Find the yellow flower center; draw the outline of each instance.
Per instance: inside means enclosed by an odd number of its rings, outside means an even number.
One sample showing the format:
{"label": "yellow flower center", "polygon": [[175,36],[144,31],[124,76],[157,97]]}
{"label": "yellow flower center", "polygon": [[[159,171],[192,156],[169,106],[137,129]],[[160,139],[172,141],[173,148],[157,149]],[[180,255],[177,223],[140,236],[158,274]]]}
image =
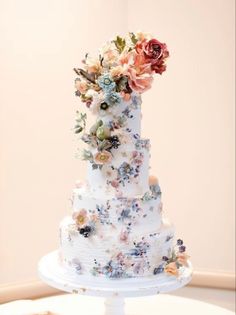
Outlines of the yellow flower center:
{"label": "yellow flower center", "polygon": [[103,161],[107,159],[107,156],[105,154],[101,154],[100,157],[101,160]]}
{"label": "yellow flower center", "polygon": [[106,78],[104,80],[104,84],[106,85],[110,85],[110,81],[111,83],[110,79]]}
{"label": "yellow flower center", "polygon": [[83,215],[79,215],[77,218],[77,221],[79,225],[81,225],[85,223],[85,217]]}

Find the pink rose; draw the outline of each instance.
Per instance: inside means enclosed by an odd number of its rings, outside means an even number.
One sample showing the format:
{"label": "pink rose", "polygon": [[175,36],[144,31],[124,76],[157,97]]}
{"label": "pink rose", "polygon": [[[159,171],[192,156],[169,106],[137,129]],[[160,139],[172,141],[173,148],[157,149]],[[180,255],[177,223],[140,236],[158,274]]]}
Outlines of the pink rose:
{"label": "pink rose", "polygon": [[143,55],[139,54],[137,54],[134,50],[126,55],[122,56],[121,63],[126,64],[126,70],[125,74],[127,75],[129,84],[132,90],[133,90],[139,93],[142,93],[149,89],[150,89],[153,80],[151,64],[146,62],[146,60]]}
{"label": "pink rose", "polygon": [[150,41],[144,40],[136,44],[136,50],[138,54],[144,55],[146,62],[151,64],[151,69],[157,73],[162,74],[166,69],[165,61],[168,56],[169,58],[169,52],[165,43],[162,43],[155,39],[148,40]]}

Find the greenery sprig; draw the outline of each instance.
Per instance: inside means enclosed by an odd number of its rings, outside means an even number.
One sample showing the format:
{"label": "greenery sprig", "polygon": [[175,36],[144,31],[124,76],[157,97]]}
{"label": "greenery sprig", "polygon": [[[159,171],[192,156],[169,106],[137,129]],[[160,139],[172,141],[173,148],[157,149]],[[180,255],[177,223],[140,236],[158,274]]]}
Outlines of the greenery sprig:
{"label": "greenery sprig", "polygon": [[75,134],[79,134],[80,133],[84,130],[85,130],[86,125],[87,115],[86,113],[81,113],[78,111],[76,111],[77,118],[76,119],[76,124],[74,128]]}

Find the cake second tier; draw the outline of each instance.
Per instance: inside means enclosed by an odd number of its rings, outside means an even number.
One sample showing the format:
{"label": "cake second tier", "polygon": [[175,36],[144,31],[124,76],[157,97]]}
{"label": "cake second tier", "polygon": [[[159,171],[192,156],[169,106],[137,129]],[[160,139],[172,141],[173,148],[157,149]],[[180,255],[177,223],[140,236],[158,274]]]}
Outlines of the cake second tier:
{"label": "cake second tier", "polygon": [[149,139],[132,138],[129,134],[128,139],[128,143],[120,145],[118,149],[112,149],[111,153],[113,157],[111,162],[100,166],[92,163],[88,163],[88,173],[87,177],[89,186],[89,189],[93,195],[100,196],[106,196],[110,195],[118,197],[131,197],[139,195],[140,196],[145,194],[149,189],[148,185],[149,171],[150,142]]}

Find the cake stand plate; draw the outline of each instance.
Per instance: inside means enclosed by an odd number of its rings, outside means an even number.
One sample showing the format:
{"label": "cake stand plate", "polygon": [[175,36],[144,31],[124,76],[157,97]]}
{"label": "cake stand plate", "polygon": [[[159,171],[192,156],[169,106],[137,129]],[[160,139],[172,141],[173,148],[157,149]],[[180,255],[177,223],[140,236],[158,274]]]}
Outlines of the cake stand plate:
{"label": "cake stand plate", "polygon": [[192,277],[192,268],[190,262],[188,267],[181,268],[179,277],[162,274],[151,277],[145,277],[125,279],[115,279],[115,280],[90,276],[77,275],[62,266],[59,262],[59,255],[57,250],[45,256],[40,260],[38,268],[40,278],[49,285],[63,291],[80,294],[104,297],[106,298],[105,305],[105,315],[125,315],[124,306],[124,298],[146,296],[173,291],[184,286],[189,283]]}

